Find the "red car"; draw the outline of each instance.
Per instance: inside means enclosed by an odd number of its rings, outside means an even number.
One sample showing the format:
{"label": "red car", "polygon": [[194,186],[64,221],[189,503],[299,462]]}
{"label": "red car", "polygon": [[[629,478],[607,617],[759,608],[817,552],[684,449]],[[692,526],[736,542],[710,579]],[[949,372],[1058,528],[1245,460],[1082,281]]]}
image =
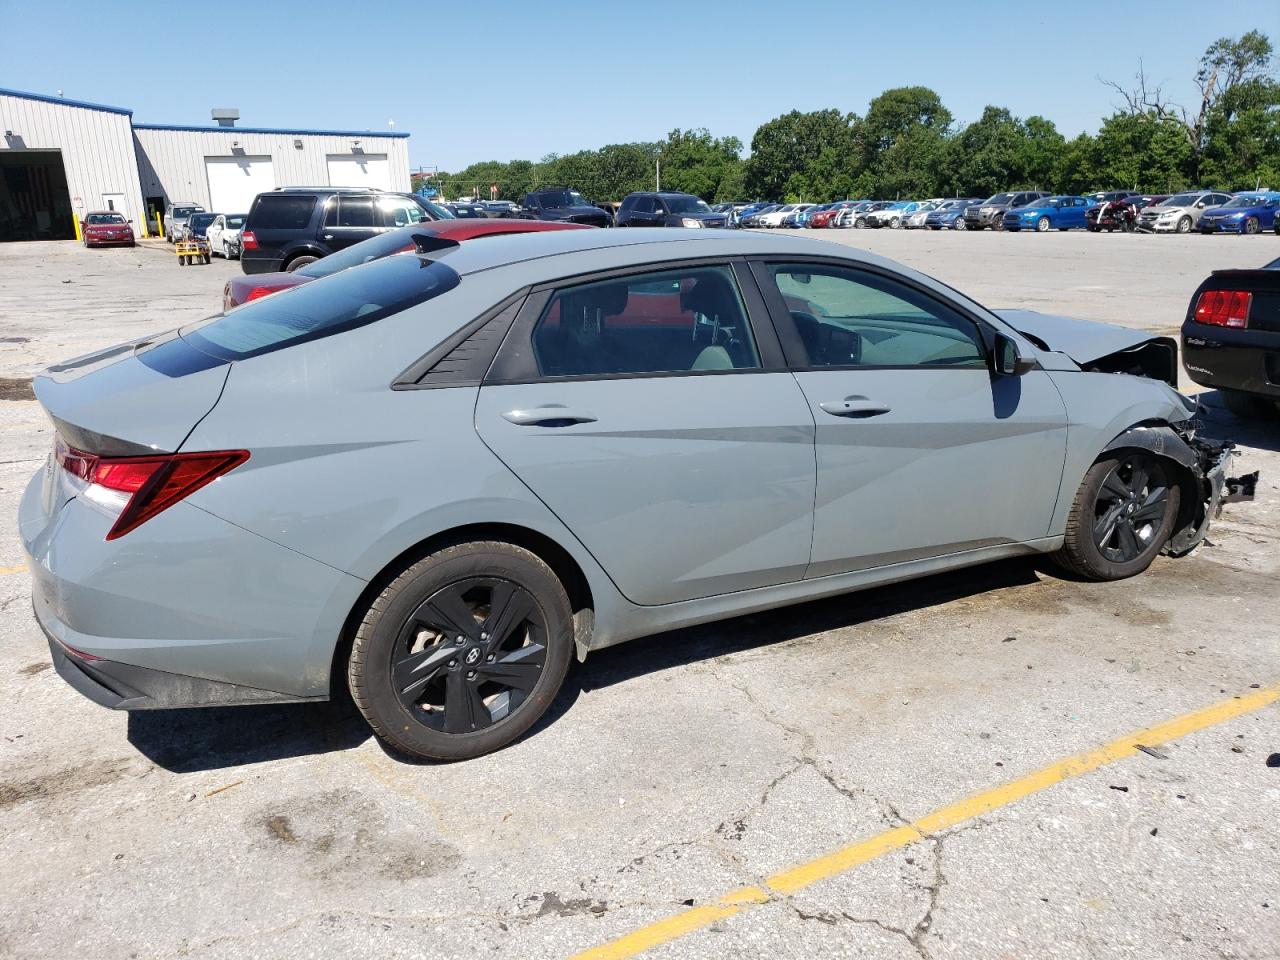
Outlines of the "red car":
{"label": "red car", "polygon": [[134,246],[136,241],[135,235],[131,222],[118,212],[112,211],[95,211],[86,214],[81,224],[83,242],[86,247],[121,245]]}
{"label": "red car", "polygon": [[364,241],[290,272],[261,273],[234,277],[224,286],[223,311],[275,292],[286,289],[374,260],[416,248],[415,237],[427,235],[460,242],[486,236],[572,229],[595,229],[585,224],[561,222],[496,219],[456,219],[420,223],[400,228]]}

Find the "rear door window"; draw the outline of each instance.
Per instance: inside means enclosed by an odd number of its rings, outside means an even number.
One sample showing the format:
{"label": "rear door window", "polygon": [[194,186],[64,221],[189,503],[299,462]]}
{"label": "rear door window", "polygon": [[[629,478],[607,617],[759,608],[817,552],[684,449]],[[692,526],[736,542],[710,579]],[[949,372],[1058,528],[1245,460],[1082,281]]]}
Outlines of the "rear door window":
{"label": "rear door window", "polygon": [[252,226],[253,230],[290,229],[303,229],[309,225],[313,209],[317,198],[309,195],[266,195],[259,198],[252,214]]}
{"label": "rear door window", "polygon": [[252,301],[227,314],[179,330],[183,339],[200,351],[225,361],[241,360],[367,325],[448,292],[460,283],[459,275],[443,263],[409,255],[388,257]]}
{"label": "rear door window", "polygon": [[705,372],[759,368],[760,363],[744,307],[731,269],[719,266],[700,266],[629,276],[559,289],[548,303],[533,332],[533,351],[541,377],[619,376],[679,372]]}
{"label": "rear door window", "polygon": [[340,196],[339,201],[337,226],[342,227],[372,228],[375,224],[373,198],[365,196]]}
{"label": "rear door window", "polygon": [[427,219],[427,215],[418,204],[408,198],[395,196],[386,196],[378,198],[377,205],[380,213],[381,225],[390,228],[401,227],[414,224]]}

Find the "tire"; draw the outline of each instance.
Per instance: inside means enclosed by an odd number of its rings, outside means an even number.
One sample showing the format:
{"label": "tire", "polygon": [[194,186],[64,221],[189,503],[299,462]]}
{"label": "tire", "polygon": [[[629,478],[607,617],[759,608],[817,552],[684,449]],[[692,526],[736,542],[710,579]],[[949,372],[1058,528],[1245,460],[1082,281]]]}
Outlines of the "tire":
{"label": "tire", "polygon": [[[472,542],[449,547],[418,561],[396,577],[374,601],[357,630],[348,666],[349,687],[355,704],[377,735],[397,750],[413,756],[438,760],[467,760],[506,746],[522,735],[544,714],[563,682],[575,646],[572,613],[566,591],[550,568],[530,551],[504,542]],[[506,623],[495,634],[497,647],[483,628]],[[524,619],[512,623],[511,609]]]}
{"label": "tire", "polygon": [[1134,576],[1146,570],[1171,536],[1180,505],[1180,491],[1172,463],[1144,451],[1108,453],[1088,470],[1076,495],[1068,517],[1064,545],[1053,557],[1066,571],[1091,581],[1116,580]]}
{"label": "tire", "polygon": [[902,226],[901,218],[892,218],[889,223],[889,227],[892,229],[900,229]]}
{"label": "tire", "polygon": [[285,272],[293,272],[302,267],[314,262],[320,258],[308,255],[302,255],[291,260],[285,268]]}
{"label": "tire", "polygon": [[957,217],[953,222],[953,229],[962,231],[968,229],[963,217]]}
{"label": "tire", "polygon": [[989,224],[990,229],[994,232],[1003,232],[1003,222],[1002,215],[997,215],[992,218]]}
{"label": "tire", "polygon": [[202,260],[205,265],[207,265],[211,263],[212,256],[211,252],[202,255]]}
{"label": "tire", "polygon": [[1099,232],[1102,228],[1096,225],[1090,225],[1086,228],[1091,232],[1095,232],[1095,233]]}
{"label": "tire", "polygon": [[1236,390],[1222,389],[1221,393],[1224,404],[1231,413],[1240,419],[1256,419],[1269,420],[1277,418],[1280,413],[1280,404],[1255,395]]}
{"label": "tire", "polygon": [[1188,234],[1191,232],[1193,225],[1192,220],[1190,216],[1184,216],[1177,221],[1176,232],[1179,234]]}
{"label": "tire", "polygon": [[1260,232],[1260,223],[1257,217],[1250,217],[1244,222],[1243,232],[1247,234],[1256,234]]}
{"label": "tire", "polygon": [[1036,222],[1036,232],[1048,232],[1051,226],[1049,218],[1045,216],[1041,216]]}

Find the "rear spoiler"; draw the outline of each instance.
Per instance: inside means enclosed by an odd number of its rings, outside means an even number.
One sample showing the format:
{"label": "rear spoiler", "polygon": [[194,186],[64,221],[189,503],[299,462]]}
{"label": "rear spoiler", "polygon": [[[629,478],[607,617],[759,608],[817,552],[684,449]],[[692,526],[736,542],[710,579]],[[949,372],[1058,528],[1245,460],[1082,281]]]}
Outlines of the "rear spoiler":
{"label": "rear spoiler", "polygon": [[416,253],[422,257],[433,253],[438,253],[461,246],[458,241],[433,235],[421,234],[413,234],[413,239]]}

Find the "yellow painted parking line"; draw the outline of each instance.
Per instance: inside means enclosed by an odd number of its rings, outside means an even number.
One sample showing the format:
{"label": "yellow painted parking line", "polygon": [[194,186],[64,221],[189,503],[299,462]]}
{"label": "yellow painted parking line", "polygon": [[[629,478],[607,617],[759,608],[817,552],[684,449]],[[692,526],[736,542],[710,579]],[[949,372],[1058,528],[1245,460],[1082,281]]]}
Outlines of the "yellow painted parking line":
{"label": "yellow painted parking line", "polygon": [[938,809],[906,825],[900,826],[768,877],[761,887],[748,887],[733,892],[703,906],[693,908],[655,922],[605,944],[576,954],[571,960],[624,960],[725,919],[756,905],[789,895],[820,881],[848,871],[864,863],[1063,782],[1101,768],[1138,752],[1138,746],[1166,743],[1260,709],[1280,699],[1280,683],[1226,700],[1122,737],[1100,747],[1058,761],[1018,779]]}
{"label": "yellow painted parking line", "polygon": [[27,563],[23,562],[16,565],[0,567],[0,576],[19,573],[26,571],[28,568]]}

